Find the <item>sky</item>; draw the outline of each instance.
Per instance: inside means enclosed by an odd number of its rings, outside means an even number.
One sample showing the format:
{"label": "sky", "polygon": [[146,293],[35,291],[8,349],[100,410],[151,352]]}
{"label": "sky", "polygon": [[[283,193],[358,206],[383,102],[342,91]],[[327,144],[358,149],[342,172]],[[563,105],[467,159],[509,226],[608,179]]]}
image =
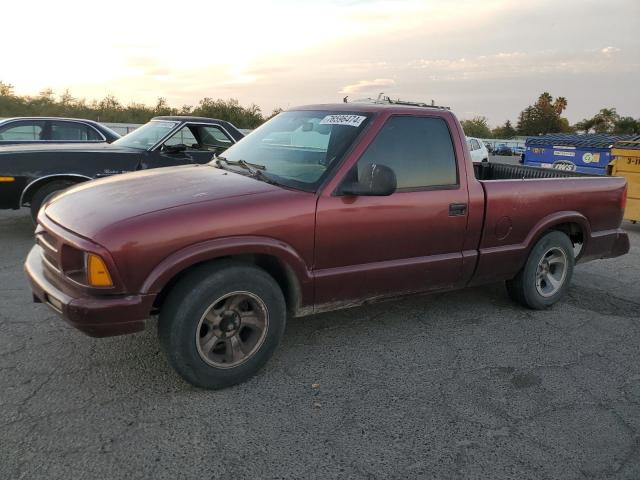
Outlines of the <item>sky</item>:
{"label": "sky", "polygon": [[493,126],[512,120],[543,91],[569,99],[566,114],[572,123],[594,114],[602,107],[616,107],[619,114],[640,117],[640,0],[425,0],[311,0],[157,1],[113,0],[103,3],[70,0],[34,1],[5,3],[0,10],[5,46],[0,64],[0,81],[14,85],[16,93],[34,95],[48,87],[58,94],[68,88],[74,96],[97,100],[110,93],[124,103],[139,102],[151,104],[164,96],[172,106],[196,105],[200,98],[236,98],[244,105],[255,103],[267,114],[276,107],[287,108],[302,104],[338,102],[346,95],[351,99],[375,97],[382,92],[394,98],[448,105],[462,119],[485,115]]}

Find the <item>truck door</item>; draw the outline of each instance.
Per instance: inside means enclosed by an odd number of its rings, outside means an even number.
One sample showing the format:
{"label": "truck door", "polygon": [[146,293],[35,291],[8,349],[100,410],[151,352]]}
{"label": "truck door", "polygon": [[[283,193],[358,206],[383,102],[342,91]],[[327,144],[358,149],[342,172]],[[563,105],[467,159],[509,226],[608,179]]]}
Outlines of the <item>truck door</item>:
{"label": "truck door", "polygon": [[202,164],[210,162],[215,154],[220,154],[234,143],[233,139],[217,125],[211,124],[187,124],[178,131],[152,152],[150,161],[156,163],[145,168],[165,166],[191,164]]}
{"label": "truck door", "polygon": [[324,192],[318,199],[315,250],[316,305],[358,302],[366,297],[381,297],[453,287],[461,281],[463,244],[466,230],[468,193],[465,184],[461,185],[455,151],[447,121],[440,117],[390,116],[343,181],[354,181],[372,164],[383,164],[394,170],[397,178],[397,191],[389,196],[340,196],[333,192]]}

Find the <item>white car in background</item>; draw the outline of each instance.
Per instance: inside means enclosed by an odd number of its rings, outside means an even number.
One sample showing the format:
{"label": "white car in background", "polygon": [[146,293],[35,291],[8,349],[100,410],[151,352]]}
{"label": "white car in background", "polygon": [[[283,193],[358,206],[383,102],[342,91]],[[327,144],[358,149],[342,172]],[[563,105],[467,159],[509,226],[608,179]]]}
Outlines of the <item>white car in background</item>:
{"label": "white car in background", "polygon": [[477,138],[471,137],[467,137],[467,143],[471,154],[472,162],[488,162],[489,154],[488,150],[486,146],[483,141]]}

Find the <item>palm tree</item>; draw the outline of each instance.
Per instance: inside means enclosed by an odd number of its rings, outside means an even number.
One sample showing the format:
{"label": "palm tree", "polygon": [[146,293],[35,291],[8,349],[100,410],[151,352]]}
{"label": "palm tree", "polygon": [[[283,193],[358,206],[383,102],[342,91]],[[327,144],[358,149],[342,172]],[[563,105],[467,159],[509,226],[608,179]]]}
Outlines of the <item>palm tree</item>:
{"label": "palm tree", "polygon": [[557,97],[554,103],[554,108],[555,112],[559,115],[566,109],[568,102],[567,104],[567,99],[564,97]]}
{"label": "palm tree", "polygon": [[611,133],[613,130],[615,125],[618,121],[620,117],[617,113],[615,108],[602,108],[599,113],[594,116],[594,128],[596,133]]}

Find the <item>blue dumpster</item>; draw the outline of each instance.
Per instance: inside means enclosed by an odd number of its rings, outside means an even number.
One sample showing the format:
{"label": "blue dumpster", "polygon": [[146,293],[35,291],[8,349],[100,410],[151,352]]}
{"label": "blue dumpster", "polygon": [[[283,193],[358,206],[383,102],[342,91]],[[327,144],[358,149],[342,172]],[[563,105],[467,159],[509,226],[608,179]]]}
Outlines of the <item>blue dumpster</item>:
{"label": "blue dumpster", "polygon": [[605,175],[607,171],[607,166],[612,159],[611,150],[613,144],[617,141],[631,139],[634,135],[590,134],[549,134],[535,137],[528,137],[525,144],[524,165],[545,168],[550,168],[599,175]]}

